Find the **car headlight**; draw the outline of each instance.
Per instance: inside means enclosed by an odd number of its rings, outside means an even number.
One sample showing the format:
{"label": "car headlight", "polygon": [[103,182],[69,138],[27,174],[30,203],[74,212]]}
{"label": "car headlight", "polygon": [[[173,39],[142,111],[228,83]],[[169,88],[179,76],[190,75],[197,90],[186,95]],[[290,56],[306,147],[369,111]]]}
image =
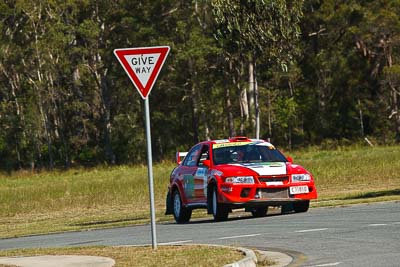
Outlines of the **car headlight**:
{"label": "car headlight", "polygon": [[309,181],[311,180],[311,176],[308,174],[293,174],[292,177],[292,182],[304,182]]}
{"label": "car headlight", "polygon": [[227,177],[225,180],[226,183],[243,184],[254,184],[254,178],[251,176],[237,176],[233,177]]}

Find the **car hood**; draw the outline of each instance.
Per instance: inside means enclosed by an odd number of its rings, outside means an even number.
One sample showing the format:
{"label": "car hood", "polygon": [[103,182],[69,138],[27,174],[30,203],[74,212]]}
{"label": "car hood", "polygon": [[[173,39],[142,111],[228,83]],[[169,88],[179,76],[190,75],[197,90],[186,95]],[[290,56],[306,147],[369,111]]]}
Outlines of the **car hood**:
{"label": "car hood", "polygon": [[220,165],[215,168],[223,172],[225,176],[233,176],[256,175],[260,176],[277,175],[282,175],[287,174],[287,166],[285,162],[265,162],[261,163],[240,163]]}

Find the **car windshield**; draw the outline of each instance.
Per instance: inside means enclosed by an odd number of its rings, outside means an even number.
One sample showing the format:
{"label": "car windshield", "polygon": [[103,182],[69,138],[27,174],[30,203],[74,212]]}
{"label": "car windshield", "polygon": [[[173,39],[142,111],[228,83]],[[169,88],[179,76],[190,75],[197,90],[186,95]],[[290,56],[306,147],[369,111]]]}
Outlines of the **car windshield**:
{"label": "car windshield", "polygon": [[213,161],[215,165],[223,164],[238,163],[250,163],[273,162],[287,162],[287,160],[283,154],[278,151],[275,147],[270,144],[265,142],[256,143],[251,142],[243,144],[244,143],[233,143],[213,144]]}

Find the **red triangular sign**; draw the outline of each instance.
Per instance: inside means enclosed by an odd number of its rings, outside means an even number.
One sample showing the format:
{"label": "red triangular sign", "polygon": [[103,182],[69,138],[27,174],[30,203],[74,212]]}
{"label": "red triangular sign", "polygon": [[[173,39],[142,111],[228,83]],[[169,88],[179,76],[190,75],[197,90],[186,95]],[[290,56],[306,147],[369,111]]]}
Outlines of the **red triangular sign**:
{"label": "red triangular sign", "polygon": [[170,48],[169,46],[160,46],[156,47],[125,48],[113,50],[115,55],[133,83],[139,92],[142,98],[146,99],[150,92],[157,78],[162,67],[169,52]]}

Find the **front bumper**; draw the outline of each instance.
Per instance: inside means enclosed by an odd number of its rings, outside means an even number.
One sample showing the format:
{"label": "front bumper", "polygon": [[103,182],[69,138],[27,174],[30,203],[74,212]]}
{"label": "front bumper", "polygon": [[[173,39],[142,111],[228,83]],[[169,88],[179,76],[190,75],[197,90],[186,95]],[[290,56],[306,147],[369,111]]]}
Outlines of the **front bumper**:
{"label": "front bumper", "polygon": [[252,200],[245,202],[237,202],[225,203],[232,208],[253,208],[257,207],[274,206],[281,206],[294,203],[297,202],[304,201],[304,199],[293,198],[287,199],[285,199],[281,199],[258,200]]}
{"label": "front bumper", "polygon": [[[234,184],[221,184],[219,198],[220,202],[234,206],[252,207],[269,205],[267,206],[278,206],[288,204],[299,201],[309,200],[317,198],[317,192],[314,184],[310,183],[304,184],[299,184],[293,184],[282,186],[268,186],[253,184],[254,185]],[[290,194],[289,188],[292,186],[307,186],[309,192],[300,194]]]}

